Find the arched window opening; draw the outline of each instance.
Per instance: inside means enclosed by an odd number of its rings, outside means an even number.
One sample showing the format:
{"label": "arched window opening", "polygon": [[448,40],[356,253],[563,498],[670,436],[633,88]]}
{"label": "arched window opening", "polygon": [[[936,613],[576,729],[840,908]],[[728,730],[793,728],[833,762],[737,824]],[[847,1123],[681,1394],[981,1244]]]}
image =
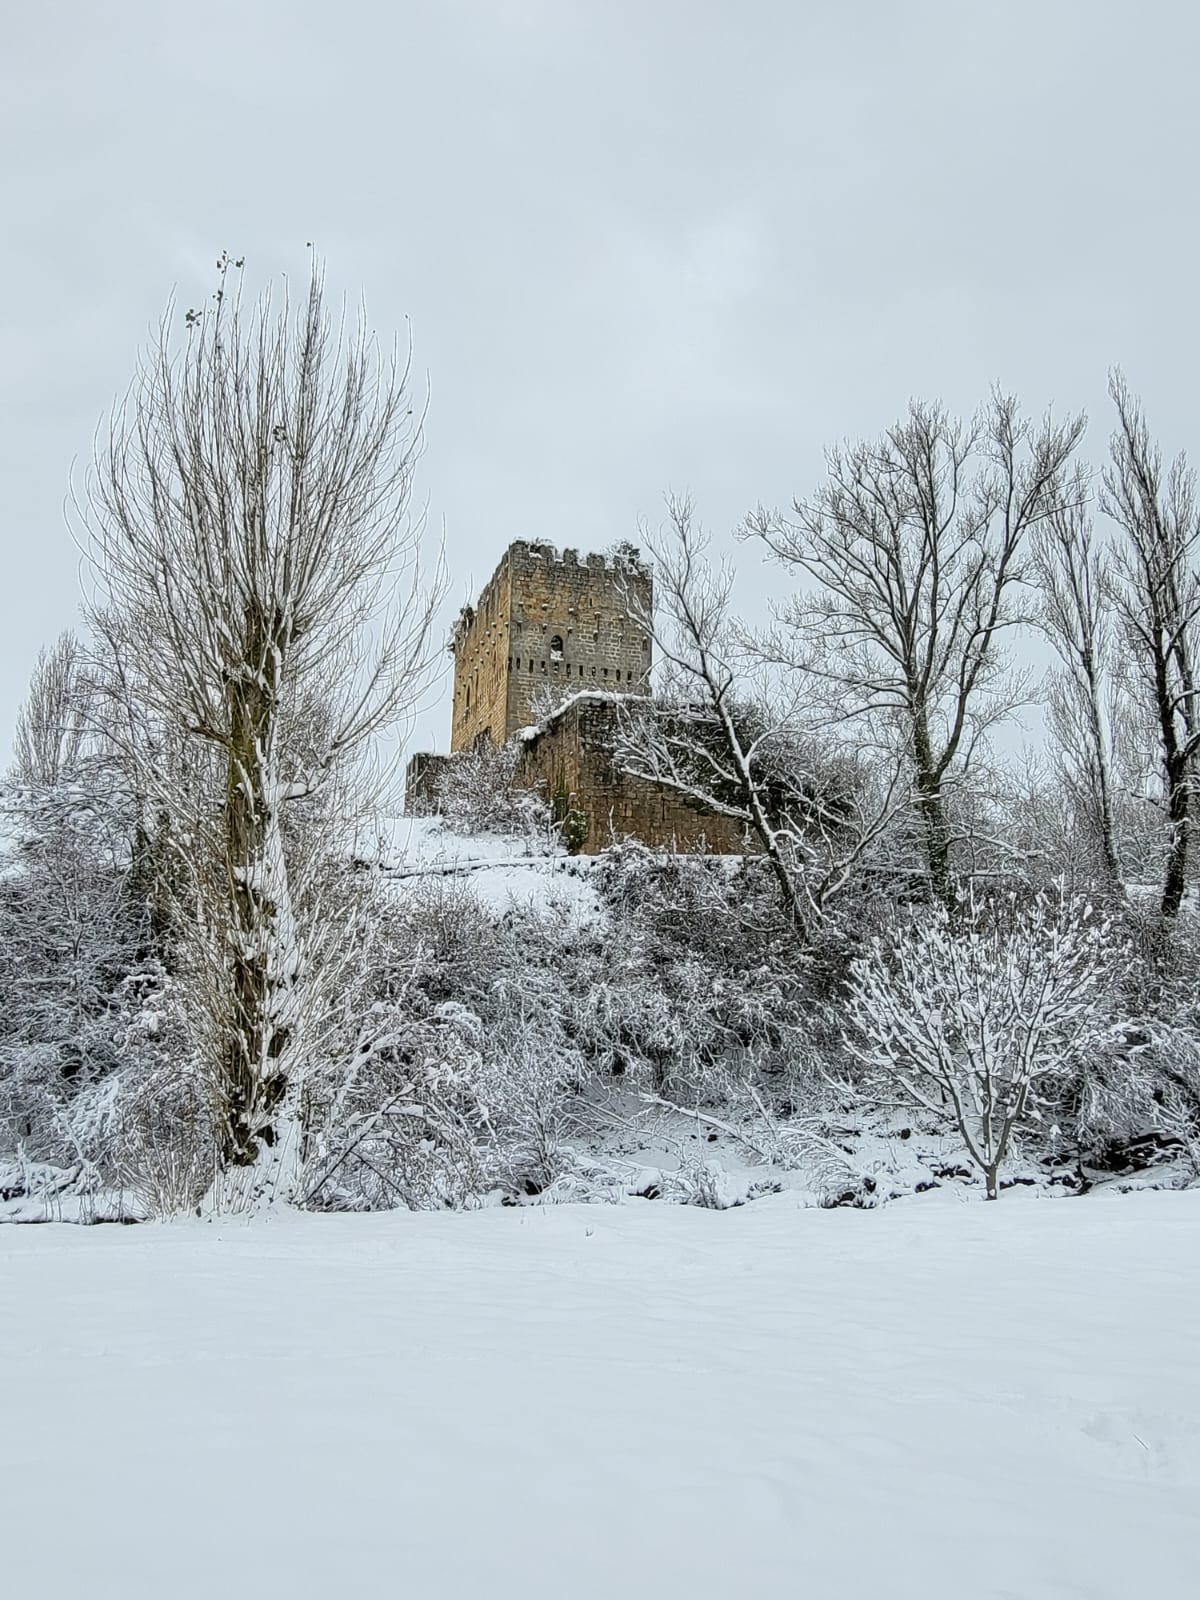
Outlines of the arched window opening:
{"label": "arched window opening", "polygon": [[562,636],[558,635],[554,635],[550,641],[550,661],[561,661],[563,657],[564,644]]}

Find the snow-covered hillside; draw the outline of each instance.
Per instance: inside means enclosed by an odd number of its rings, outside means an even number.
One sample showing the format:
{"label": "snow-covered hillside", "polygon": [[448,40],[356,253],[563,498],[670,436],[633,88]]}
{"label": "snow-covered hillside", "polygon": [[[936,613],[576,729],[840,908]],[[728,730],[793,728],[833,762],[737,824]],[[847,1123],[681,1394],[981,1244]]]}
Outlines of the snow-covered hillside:
{"label": "snow-covered hillside", "polygon": [[1159,1193],[1054,1204],[1018,1193],[996,1206],[962,1204],[947,1191],[873,1212],[800,1210],[787,1194],[727,1213],[658,1205],[487,1210],[463,1215],[287,1216],[256,1223],[89,1229],[36,1227],[0,1231],[1,1569],[4,1593],[128,1600],[410,1596],[425,1600],[806,1597],[816,1600],[921,1600],[952,1593],[984,1600],[1163,1600],[1193,1593],[1200,1536],[1199,1194]]}
{"label": "snow-covered hillside", "polygon": [[523,835],[492,833],[467,834],[453,830],[434,817],[404,816],[384,820],[371,844],[390,879],[401,885],[446,878],[461,881],[478,901],[498,916],[514,905],[568,906],[587,916],[595,912],[597,903],[591,881],[594,859],[570,856],[562,846],[530,833]]}

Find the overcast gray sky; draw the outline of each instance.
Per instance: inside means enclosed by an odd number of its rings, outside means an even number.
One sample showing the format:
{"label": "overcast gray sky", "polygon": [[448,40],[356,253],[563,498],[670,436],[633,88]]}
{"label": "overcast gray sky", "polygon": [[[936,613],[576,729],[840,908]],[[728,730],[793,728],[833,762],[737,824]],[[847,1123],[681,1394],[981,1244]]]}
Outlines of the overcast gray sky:
{"label": "overcast gray sky", "polygon": [[[365,294],[373,322],[386,334],[411,322],[418,366],[431,380],[428,444],[418,490],[445,531],[456,605],[482,582],[514,536],[601,549],[659,515],[664,489],[691,487],[703,519],[722,539],[748,506],[812,488],[826,443],[883,429],[916,393],[970,411],[998,378],[1031,406],[1086,407],[1093,457],[1106,439],[1105,368],[1120,361],[1169,449],[1197,441],[1197,69],[1200,11],[1194,4],[1103,0],[738,0],[204,0],[3,0],[0,352],[3,575],[0,581],[0,756],[38,648],[76,618],[79,572],[61,512],[72,458],[86,456],[98,418],[129,379],[137,350],[174,285],[186,306],[212,290],[217,252],[244,254],[254,278],[307,271],[307,239],[326,255],[331,288]],[[760,609],[772,578],[742,551],[743,609]],[[425,719],[419,742],[446,745],[446,708]]]}

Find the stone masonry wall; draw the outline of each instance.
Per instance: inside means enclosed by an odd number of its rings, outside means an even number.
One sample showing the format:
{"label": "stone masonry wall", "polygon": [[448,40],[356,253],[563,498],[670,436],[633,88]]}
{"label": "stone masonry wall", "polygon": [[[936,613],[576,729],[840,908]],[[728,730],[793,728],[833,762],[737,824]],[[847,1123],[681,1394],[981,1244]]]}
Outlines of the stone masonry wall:
{"label": "stone masonry wall", "polygon": [[749,849],[740,827],[728,818],[703,810],[669,789],[619,772],[610,756],[618,711],[612,700],[584,696],[570,704],[524,744],[514,781],[536,790],[561,813],[566,808],[578,815],[577,847],[585,854],[599,853],[617,838],[634,837],[653,847],[684,851],[703,848],[717,854],[740,854]]}
{"label": "stone masonry wall", "polygon": [[510,596],[509,558],[507,552],[474,607],[464,607],[453,635],[454,676],[450,746],[452,752],[470,748],[481,735],[500,745],[508,734],[507,716],[508,674],[506,663],[511,605]]}
{"label": "stone masonry wall", "polygon": [[405,775],[405,812],[409,815],[424,815],[432,813],[436,808],[436,796],[438,785],[452,757],[448,755],[423,752],[413,755],[406,764]]}

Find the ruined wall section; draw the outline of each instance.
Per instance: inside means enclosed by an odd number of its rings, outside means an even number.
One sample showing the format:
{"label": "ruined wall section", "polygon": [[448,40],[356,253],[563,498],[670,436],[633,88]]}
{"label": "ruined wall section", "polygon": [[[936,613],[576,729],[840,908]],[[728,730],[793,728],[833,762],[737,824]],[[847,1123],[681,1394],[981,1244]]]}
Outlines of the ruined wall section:
{"label": "ruined wall section", "polygon": [[507,657],[508,687],[505,731],[510,734],[539,720],[533,706],[543,688],[563,699],[584,689],[624,693],[648,693],[652,645],[646,630],[635,618],[652,612],[652,581],[649,569],[632,554],[623,556],[588,555],[582,559],[570,548],[558,554],[552,546],[517,542],[508,551],[511,614]]}
{"label": "ruined wall section", "polygon": [[611,758],[619,710],[611,699],[583,697],[573,702],[525,741],[514,781],[539,792],[566,825],[573,846],[585,854],[597,854],[616,840],[633,837],[653,847],[682,851],[705,849],[718,854],[744,854],[750,847],[739,824],[690,801],[666,787],[621,773]]}
{"label": "ruined wall section", "polygon": [[425,752],[420,752],[413,755],[406,764],[404,812],[410,816],[434,814],[437,810],[437,796],[438,786],[452,759],[450,755]]}

